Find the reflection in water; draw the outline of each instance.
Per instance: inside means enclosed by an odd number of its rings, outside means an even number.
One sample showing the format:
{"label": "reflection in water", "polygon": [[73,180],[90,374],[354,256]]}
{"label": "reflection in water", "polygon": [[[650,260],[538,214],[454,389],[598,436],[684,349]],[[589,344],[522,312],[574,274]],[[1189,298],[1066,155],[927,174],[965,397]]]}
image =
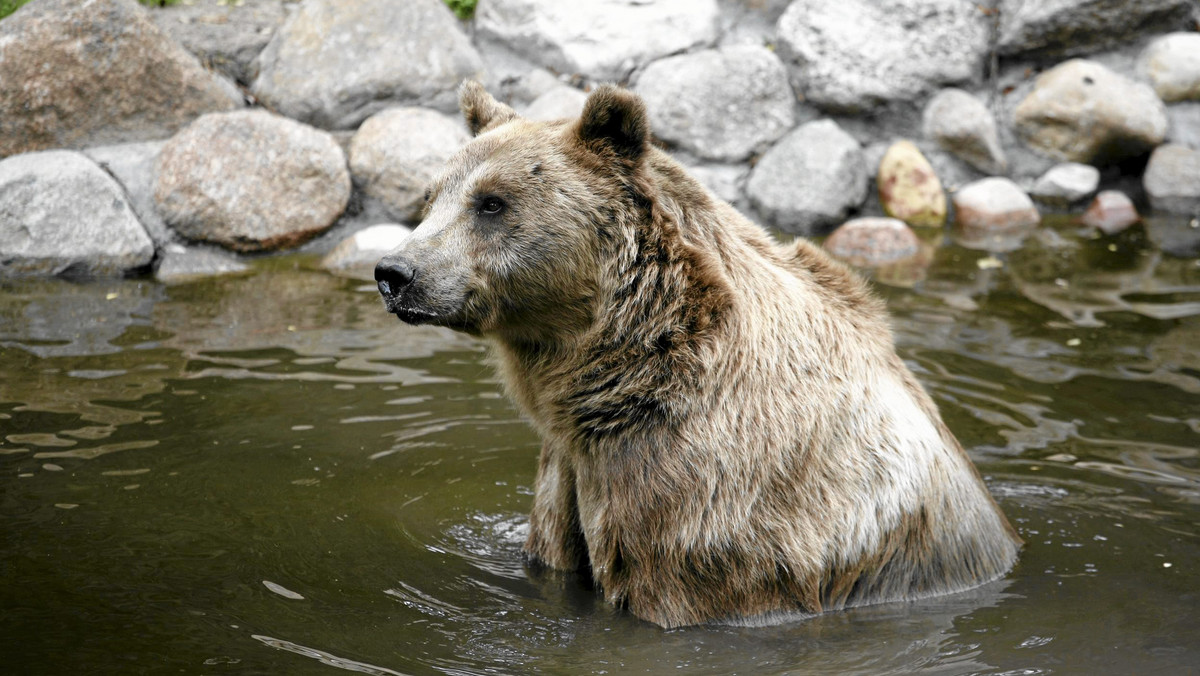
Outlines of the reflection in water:
{"label": "reflection in water", "polygon": [[167,287],[144,281],[0,281],[0,500],[7,527],[0,541],[0,571],[11,581],[0,593],[0,642],[13,673],[181,671],[187,673],[713,673],[960,674],[975,673],[1184,673],[1200,662],[1195,610],[1200,600],[1200,324],[1200,266],[1153,251],[1140,229],[1103,239],[1054,222],[1032,233],[1019,251],[988,254],[948,244],[931,250],[917,272],[877,286],[892,308],[899,352],[927,386],[1029,546],[1009,579],[964,595],[855,610],[764,627],[716,626],[660,631],[604,604],[580,576],[527,572],[521,560],[538,441],[501,394],[479,343],[449,331],[401,326],[383,312],[373,287],[310,270],[304,258],[264,259],[255,275]]}

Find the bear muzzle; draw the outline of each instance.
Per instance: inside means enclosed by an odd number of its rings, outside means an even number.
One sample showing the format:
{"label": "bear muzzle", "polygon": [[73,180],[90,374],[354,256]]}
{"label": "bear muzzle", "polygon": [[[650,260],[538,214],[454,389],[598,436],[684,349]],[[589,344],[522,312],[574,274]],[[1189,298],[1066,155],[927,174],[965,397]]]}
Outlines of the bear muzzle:
{"label": "bear muzzle", "polygon": [[414,302],[413,282],[417,274],[416,268],[405,259],[386,255],[376,266],[374,274],[379,291],[389,312],[397,315],[402,321],[412,324],[428,323],[437,317],[437,313],[418,307],[419,303]]}

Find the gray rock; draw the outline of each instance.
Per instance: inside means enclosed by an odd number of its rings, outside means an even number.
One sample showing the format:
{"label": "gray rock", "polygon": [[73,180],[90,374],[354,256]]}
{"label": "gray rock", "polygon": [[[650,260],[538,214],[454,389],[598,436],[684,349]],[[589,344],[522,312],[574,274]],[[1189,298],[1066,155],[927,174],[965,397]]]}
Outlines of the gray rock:
{"label": "gray rock", "polygon": [[166,223],[187,238],[215,243],[239,251],[256,251],[293,246],[329,227],[344,209],[349,199],[351,184],[343,153],[331,135],[262,110],[205,115],[167,142],[160,152],[156,168],[155,201]]}
{"label": "gray rock", "polygon": [[563,2],[559,0],[491,0],[479,4],[475,17],[477,36],[506,44],[528,59],[560,73],[581,75],[597,81],[623,81],[634,70],[658,58],[712,43],[717,39],[718,8],[715,0],[591,0],[587,2]]}
{"label": "gray rock", "polygon": [[935,95],[925,108],[923,118],[923,133],[946,150],[956,155],[982,172],[989,174],[1003,174],[1007,168],[1007,160],[1000,141],[994,116],[984,103],[974,96],[960,89],[947,88]]}
{"label": "gray rock", "polygon": [[96,0],[84,4],[74,0],[42,0],[26,5],[0,23],[0,157],[46,148],[71,148],[165,138],[204,112],[228,110],[241,105],[241,97],[235,88],[204,69],[197,60],[155,26],[144,9],[133,0]]}
{"label": "gray rock", "polygon": [[133,210],[148,234],[159,249],[178,240],[178,235],[166,225],[157,211],[154,198],[155,170],[158,155],[164,144],[163,140],[146,142],[89,148],[83,152],[120,183],[128,196]]}
{"label": "gray rock", "polygon": [[503,87],[512,103],[518,106],[527,106],[544,94],[565,85],[551,72],[543,68],[534,68],[517,77],[510,83]]}
{"label": "gray rock", "polygon": [[1106,190],[1098,194],[1081,217],[1080,221],[1085,225],[1096,228],[1109,235],[1118,234],[1141,219],[1132,201],[1122,192],[1115,190]]}
{"label": "gray rock", "polygon": [[1200,216],[1200,150],[1179,145],[1167,144],[1156,148],[1151,155],[1143,176],[1143,184],[1153,210],[1170,213]]}
{"label": "gray rock", "polygon": [[1200,100],[1200,33],[1179,32],[1156,38],[1143,52],[1139,61],[1140,71],[1151,83],[1159,97],[1165,102]]}
{"label": "gray rock", "polygon": [[1001,55],[1065,56],[1094,52],[1104,48],[1125,43],[1138,34],[1149,34],[1187,25],[1193,0],[1137,0],[1133,2],[1117,0],[1001,0],[999,32],[997,48]]}
{"label": "gray rock", "polygon": [[988,47],[988,18],[972,3],[959,0],[844,0],[836,3],[819,0],[795,0],[777,23],[780,53],[791,74],[793,86],[805,99],[823,108],[852,113],[862,112],[882,102],[914,101],[936,86],[980,80]]}
{"label": "gray rock", "polygon": [[862,151],[857,141],[846,133],[832,120],[822,120],[804,124],[784,137],[763,155],[752,171],[747,184],[747,192],[755,208],[769,221],[787,232],[804,235],[810,235],[839,222],[853,209],[862,204],[866,197],[868,178]]}
{"label": "gray rock", "polygon": [[153,243],[137,219],[121,186],[98,166],[81,153],[69,151],[45,151],[19,155],[0,161],[0,276],[49,275],[117,276],[150,263],[154,253]]}
{"label": "gray rock", "polygon": [[162,29],[197,57],[208,67],[242,84],[250,84],[258,74],[256,60],[286,16],[283,0],[255,0],[249,3],[231,2],[224,0],[200,0],[192,4],[176,4],[160,8],[152,13],[153,20]]}
{"label": "gray rock", "polygon": [[1033,198],[1039,202],[1058,207],[1067,207],[1086,198],[1095,193],[1099,185],[1100,173],[1098,169],[1089,165],[1076,163],[1064,163],[1055,166],[1040,177],[1030,191]]}
{"label": "gray rock", "polygon": [[1168,130],[1166,137],[1166,142],[1200,149],[1200,103],[1180,103],[1167,106]]}
{"label": "gray rock", "polygon": [[849,220],[833,231],[823,244],[824,248],[836,257],[853,265],[865,267],[882,265],[914,256],[919,252],[921,243],[915,232],[902,221],[894,218],[867,217]]}
{"label": "gray rock", "polygon": [[349,160],[354,182],[365,195],[382,207],[382,214],[405,223],[414,221],[418,218],[426,186],[456,150],[470,138],[461,122],[434,111],[420,108],[395,108],[375,114],[364,123],[352,139]]}
{"label": "gray rock", "polygon": [[216,249],[199,246],[183,246],[179,244],[171,244],[163,248],[155,270],[155,277],[158,281],[168,284],[177,284],[195,281],[211,277],[243,273],[250,270],[249,266],[242,262],[232,255]]}
{"label": "gray rock", "polygon": [[368,227],[349,236],[332,249],[321,261],[322,267],[336,274],[359,279],[370,280],[374,278],[374,267],[381,257],[402,243],[412,233],[409,228],[395,224],[380,224]]}
{"label": "gray rock", "polygon": [[653,62],[640,74],[635,90],[646,102],[653,132],[661,140],[678,146],[702,158],[723,161],[743,160],[778,139],[793,126],[795,101],[782,62],[769,50],[760,46],[734,46],[669,57]]}
{"label": "gray rock", "polygon": [[688,173],[719,198],[731,204],[736,204],[743,199],[743,187],[749,174],[749,169],[744,165],[707,164],[707,165],[690,166],[686,167]]}
{"label": "gray rock", "polygon": [[305,0],[276,33],[259,58],[260,73],[252,88],[256,96],[282,114],[323,128],[352,128],[374,113],[394,106],[419,105],[450,111],[457,109],[456,89],[463,79],[480,77],[483,67],[479,56],[449,9],[439,0]]}
{"label": "gray rock", "polygon": [[1148,85],[1130,80],[1095,62],[1075,58],[1039,75],[1032,92],[1017,105],[1013,114],[1016,131],[1031,148],[1058,159],[1090,164],[1103,164],[1142,154],[1163,142],[1167,127],[1165,107]]}
{"label": "gray rock", "polygon": [[530,120],[547,121],[578,118],[581,114],[587,98],[586,94],[578,89],[564,85],[559,85],[545,92],[536,98],[523,112],[523,116]]}
{"label": "gray rock", "polygon": [[1173,257],[1189,259],[1200,258],[1200,218],[1191,218],[1174,215],[1153,215],[1144,219],[1145,230],[1152,243],[1165,253]]}
{"label": "gray rock", "polygon": [[958,241],[965,246],[993,251],[1006,251],[1018,248],[1022,239],[1040,222],[1040,216],[1028,195],[1009,179],[1000,177],[991,177],[970,184],[957,191],[952,197],[956,213],[955,232]]}

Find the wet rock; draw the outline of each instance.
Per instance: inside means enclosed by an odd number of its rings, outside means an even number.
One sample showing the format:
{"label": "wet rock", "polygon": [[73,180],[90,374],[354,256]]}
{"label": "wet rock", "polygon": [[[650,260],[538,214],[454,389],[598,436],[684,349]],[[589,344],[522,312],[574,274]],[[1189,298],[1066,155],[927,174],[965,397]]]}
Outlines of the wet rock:
{"label": "wet rock", "polygon": [[1100,173],[1098,169],[1089,165],[1076,163],[1064,163],[1055,166],[1040,177],[1031,190],[1032,197],[1042,203],[1057,207],[1064,208],[1082,200],[1095,193],[1099,185]]}
{"label": "wet rock", "polygon": [[1059,159],[1089,164],[1106,163],[1142,154],[1163,142],[1167,127],[1165,107],[1148,85],[1130,80],[1093,61],[1074,59],[1059,65],[1038,77],[1033,91],[1018,104],[1014,111],[1015,130],[1031,148]]}
{"label": "wet rock", "polygon": [[848,221],[833,231],[824,243],[824,248],[836,257],[856,266],[869,267],[893,262],[914,256],[918,253],[921,243],[918,237],[903,221],[893,218],[865,217]]}
{"label": "wet rock", "polygon": [[528,119],[542,121],[551,121],[561,119],[571,119],[578,118],[581,114],[588,95],[578,89],[564,85],[559,85],[538,96],[526,109],[522,115]]}
{"label": "wet rock", "polygon": [[389,218],[410,223],[418,218],[426,186],[457,149],[470,138],[460,121],[437,112],[420,108],[395,108],[375,114],[362,125],[351,141],[350,154],[350,169],[356,184],[369,199],[375,201]]}
{"label": "wet rock", "polygon": [[163,145],[163,140],[138,143],[89,148],[83,152],[118,181],[125,190],[135,214],[156,246],[160,248],[179,239],[178,235],[166,225],[157,211],[154,198],[155,168],[158,155]]}
{"label": "wet rock", "polygon": [[479,77],[484,66],[450,10],[439,0],[305,0],[282,25],[259,57],[260,73],[253,86],[254,94],[281,114],[325,128],[352,128],[374,113],[394,106],[421,105],[450,112],[457,109],[456,89],[463,79]]}
{"label": "wet rock", "polygon": [[166,223],[187,238],[215,243],[239,251],[260,251],[297,245],[330,226],[348,204],[351,185],[343,153],[329,134],[262,110],[204,115],[165,144],[160,153],[156,168],[155,201]]}
{"label": "wet rock", "polygon": [[1166,137],[1166,142],[1200,149],[1200,103],[1179,103],[1167,107],[1168,125],[1168,131]]}
{"label": "wet rock", "polygon": [[1155,211],[1200,216],[1200,150],[1173,144],[1167,144],[1157,148],[1152,154],[1143,176],[1143,184],[1152,207]]}
{"label": "wet rock", "polygon": [[866,197],[868,177],[861,149],[857,141],[831,120],[819,120],[802,125],[784,137],[763,155],[751,172],[747,185],[747,193],[754,207],[767,219],[783,230],[809,236],[830,225],[838,223],[853,209],[862,204]]}
{"label": "wet rock", "polygon": [[582,75],[595,81],[623,81],[634,70],[658,58],[713,43],[717,36],[718,9],[715,0],[659,0],[655,2],[631,2],[627,0],[593,0],[589,2],[562,2],[558,0],[492,0],[478,5],[475,17],[476,34],[481,38],[504,43],[534,62],[561,73]]}
{"label": "wet rock", "polygon": [[947,215],[947,203],[942,186],[933,168],[915,144],[908,141],[898,141],[890,147],[880,161],[877,177],[880,201],[885,213],[908,224],[919,227],[942,227]]}
{"label": "wet rock", "polygon": [[653,132],[659,139],[682,148],[702,158],[723,161],[743,160],[778,139],[793,126],[795,99],[788,84],[787,74],[780,59],[765,47],[748,45],[708,50],[658,60],[648,66],[640,75],[635,89],[646,102]]}
{"label": "wet rock", "polygon": [[991,177],[967,185],[954,194],[952,198],[956,213],[955,232],[957,239],[965,246],[995,251],[1013,250],[1019,246],[1021,241],[1040,221],[1040,216],[1028,195],[1009,179],[998,177]]}
{"label": "wet rock", "polygon": [[361,230],[346,238],[331,250],[321,261],[322,267],[340,275],[367,280],[374,279],[374,267],[381,257],[401,244],[412,233],[409,228],[395,224],[378,224]]}
{"label": "wet rock", "polygon": [[999,137],[995,120],[991,112],[984,103],[974,96],[960,89],[948,88],[936,94],[926,107],[923,116],[923,132],[926,137],[934,140],[943,148],[961,158],[980,171],[989,174],[1001,174],[1007,169],[1007,161]]}
{"label": "wet rock", "polygon": [[72,148],[165,138],[204,112],[228,110],[241,105],[241,97],[234,87],[205,70],[197,60],[155,26],[144,9],[133,0],[95,0],[86,4],[73,0],[41,0],[24,6],[0,24],[0,157],[46,148]]}
{"label": "wet rock", "polygon": [[1151,216],[1144,219],[1144,223],[1148,237],[1163,252],[1174,257],[1188,259],[1200,258],[1200,218],[1187,217],[1177,216]]}
{"label": "wet rock", "polygon": [[245,273],[250,270],[249,266],[228,253],[207,247],[187,247],[177,244],[170,244],[163,248],[155,270],[155,277],[158,281],[168,284],[176,284],[189,282],[216,276]]}
{"label": "wet rock", "polygon": [[777,25],[780,54],[789,70],[794,88],[814,105],[835,111],[860,112],[882,102],[915,100],[936,86],[974,81],[980,78],[988,45],[988,19],[973,3],[948,0],[847,0],[835,2],[820,0],[795,0],[781,17]]}
{"label": "wet rock", "polygon": [[1200,100],[1200,33],[1179,32],[1156,38],[1142,53],[1139,65],[1141,73],[1149,80],[1160,98],[1166,102],[1175,102],[1193,100]]}
{"label": "wet rock", "polygon": [[1002,0],[999,7],[1000,19],[997,49],[1001,55],[1063,56],[1094,52],[1106,47],[1127,43],[1139,33],[1144,35],[1187,25],[1193,0],[1138,0],[1134,2],[1115,2],[1111,0]]}
{"label": "wet rock", "polygon": [[176,4],[160,8],[151,14],[155,23],[208,67],[242,84],[250,84],[258,74],[256,60],[286,16],[282,0],[258,0],[248,3],[236,3],[223,0],[201,0],[192,4]]}
{"label": "wet rock", "polygon": [[121,186],[98,166],[81,153],[69,151],[45,151],[18,155],[0,162],[0,276],[49,275],[117,276],[149,264],[154,254],[153,243],[137,219]]}
{"label": "wet rock", "polygon": [[731,165],[709,164],[686,167],[689,174],[721,199],[732,204],[739,202],[743,196],[742,190],[749,173],[749,169],[743,165]]}
{"label": "wet rock", "polygon": [[1099,192],[1080,219],[1083,224],[1100,230],[1109,235],[1119,233],[1138,221],[1140,217],[1133,203],[1123,192],[1112,190]]}

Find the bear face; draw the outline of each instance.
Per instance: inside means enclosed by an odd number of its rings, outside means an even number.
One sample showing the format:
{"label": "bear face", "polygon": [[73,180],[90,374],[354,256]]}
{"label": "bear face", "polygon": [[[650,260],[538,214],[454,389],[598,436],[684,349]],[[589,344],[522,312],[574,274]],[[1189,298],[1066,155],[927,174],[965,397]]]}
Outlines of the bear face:
{"label": "bear face", "polygon": [[632,168],[645,150],[649,135],[640,102],[614,88],[608,97],[594,96],[582,119],[574,122],[530,122],[517,117],[511,108],[495,101],[477,82],[466,82],[461,91],[461,104],[474,139],[460,150],[428,187],[420,224],[403,245],[380,260],[375,273],[388,310],[407,323],[442,325],[475,335],[499,334],[516,339],[538,340],[579,329],[591,323],[605,239],[614,235],[617,216],[636,210],[628,184]]}

